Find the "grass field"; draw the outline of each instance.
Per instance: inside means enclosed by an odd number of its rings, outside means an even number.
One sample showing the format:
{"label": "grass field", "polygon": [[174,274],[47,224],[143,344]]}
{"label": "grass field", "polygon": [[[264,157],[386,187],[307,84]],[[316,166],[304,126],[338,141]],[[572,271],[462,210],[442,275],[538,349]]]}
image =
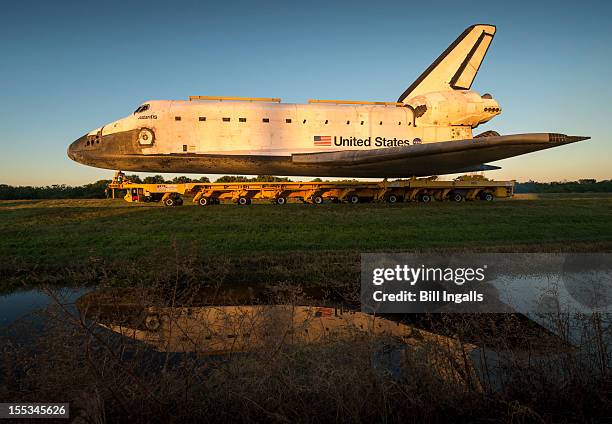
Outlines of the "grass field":
{"label": "grass field", "polygon": [[375,251],[458,250],[517,251],[609,251],[612,247],[612,195],[567,194],[569,195],[519,196],[511,201],[417,204],[332,204],[319,206],[296,204],[281,206],[262,204],[241,207],[229,204],[202,208],[190,204],[177,208],[164,208],[157,204],[130,204],[120,200],[0,201],[0,275],[12,279],[40,270],[39,278],[48,279],[50,273],[61,279],[68,270],[90,271],[102,263],[140,270],[165,269],[181,260],[192,264],[206,262],[209,269],[218,266],[232,269],[223,271],[237,279],[247,278],[247,271],[266,275],[265,279],[315,278],[327,269],[335,276],[354,269],[360,253]]}
{"label": "grass field", "polygon": [[[333,338],[333,331],[324,343],[292,345],[293,332],[265,324],[271,341],[246,354],[238,351],[215,359],[163,350],[157,356],[143,343],[97,330],[95,315],[83,320],[58,306],[43,310],[41,321],[20,320],[0,343],[0,400],[70,402],[71,410],[93,422],[116,422],[129,415],[134,422],[180,422],[189,421],[224,422],[447,422],[450,416],[454,422],[604,422],[610,407],[609,347],[610,332],[595,315],[578,322],[580,344],[569,350],[568,322],[552,313],[559,338],[556,343],[514,314],[437,315],[429,321],[421,316],[411,317],[434,334],[452,336],[452,346],[479,346],[473,355],[467,351],[459,361],[447,344],[421,342],[419,338],[357,336],[348,340]],[[612,195],[524,195],[508,201],[462,203],[325,205],[268,205],[165,208],[154,204],[129,204],[120,200],[0,201],[0,293],[34,285],[95,286],[114,294],[114,286],[136,286],[130,297],[138,312],[152,306],[196,305],[202,284],[248,284],[247,295],[259,284],[274,285],[275,302],[292,307],[308,302],[306,286],[348,286],[348,301],[359,299],[360,253],[376,251],[434,251],[443,254],[471,251],[612,251]],[[161,318],[175,320],[172,328],[182,331],[182,307]],[[123,298],[110,297],[109,311],[125,311]],[[237,335],[235,321],[229,319],[217,333]],[[208,303],[219,304],[218,287],[212,287]],[[30,346],[21,342],[23,334],[34,340]],[[469,371],[478,356],[478,374]],[[277,297],[286,288],[295,289],[290,295]],[[62,304],[55,290],[44,290]],[[252,321],[240,319],[242,325],[252,326]]]}

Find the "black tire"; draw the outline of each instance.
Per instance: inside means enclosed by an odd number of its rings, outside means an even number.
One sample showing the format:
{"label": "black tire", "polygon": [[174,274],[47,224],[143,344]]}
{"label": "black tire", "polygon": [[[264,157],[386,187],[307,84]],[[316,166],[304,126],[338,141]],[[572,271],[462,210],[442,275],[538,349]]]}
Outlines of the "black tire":
{"label": "black tire", "polygon": [[164,205],[168,207],[174,207],[176,204],[176,202],[174,198],[173,197],[169,197],[164,201]]}
{"label": "black tire", "polygon": [[460,202],[464,200],[464,198],[462,194],[460,193],[452,193],[450,197],[452,201],[456,202]]}
{"label": "black tire", "polygon": [[324,200],[322,196],[318,195],[312,197],[312,202],[317,205],[318,205],[322,204]]}
{"label": "black tire", "polygon": [[275,199],[275,203],[278,205],[285,205],[287,203],[287,199],[284,197],[280,196]]}
{"label": "black tire", "polygon": [[390,194],[387,198],[387,202],[391,204],[394,204],[398,202],[399,201],[399,197],[398,196],[394,194]]}
{"label": "black tire", "polygon": [[183,199],[181,197],[177,197],[175,200],[176,207],[177,206],[182,206],[183,204]]}
{"label": "black tire", "polygon": [[493,200],[494,198],[493,194],[489,192],[485,192],[481,194],[481,200],[489,202]]}
{"label": "black tire", "polygon": [[150,331],[158,331],[161,326],[161,322],[160,317],[156,314],[151,314],[146,317],[144,321],[145,327]]}
{"label": "black tire", "polygon": [[210,205],[214,203],[211,198],[206,197],[202,197],[198,200],[198,204],[201,206],[206,206]]}
{"label": "black tire", "polygon": [[431,196],[428,194],[423,194],[419,196],[419,198],[420,202],[425,203],[429,203],[431,200]]}
{"label": "black tire", "polygon": [[250,199],[246,197],[239,197],[238,202],[237,201],[238,205],[239,205],[243,206],[251,204],[251,199]]}
{"label": "black tire", "polygon": [[360,200],[358,196],[354,194],[349,196],[348,197],[347,199],[349,203],[354,204],[355,204],[359,203]]}

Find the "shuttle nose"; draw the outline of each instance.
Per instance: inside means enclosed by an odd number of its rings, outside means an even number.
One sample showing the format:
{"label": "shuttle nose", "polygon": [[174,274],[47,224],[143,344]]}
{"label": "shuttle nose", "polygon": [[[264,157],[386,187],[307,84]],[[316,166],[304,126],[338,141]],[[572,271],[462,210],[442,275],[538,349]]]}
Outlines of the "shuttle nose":
{"label": "shuttle nose", "polygon": [[86,141],[87,141],[87,135],[85,135],[72,142],[68,148],[67,153],[68,157],[73,160],[78,162],[79,160],[79,153],[84,149]]}

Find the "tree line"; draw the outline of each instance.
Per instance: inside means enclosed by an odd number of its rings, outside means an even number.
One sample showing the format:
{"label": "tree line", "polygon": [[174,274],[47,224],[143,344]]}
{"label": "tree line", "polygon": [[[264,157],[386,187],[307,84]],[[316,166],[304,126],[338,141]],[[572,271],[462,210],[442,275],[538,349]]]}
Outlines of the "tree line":
{"label": "tree line", "polygon": [[607,193],[612,192],[612,180],[605,180],[597,181],[594,179],[580,179],[582,180],[574,181],[555,182],[545,183],[532,181],[516,183],[515,188],[515,193],[600,193]]}
{"label": "tree line", "polygon": [[[15,186],[0,184],[0,200],[58,199],[104,198],[107,194],[106,189],[111,180],[101,180],[80,186],[59,185],[37,186]],[[612,180],[581,179],[577,181],[552,182],[546,183],[532,181],[515,183],[515,193],[585,193],[589,192],[604,193],[612,192]],[[195,182],[211,182],[207,177],[193,178],[182,176],[167,180],[161,175],[149,176],[142,178],[136,175],[126,175],[126,179],[134,183],[157,184],[171,184]],[[256,177],[250,178],[243,176],[223,176],[215,180],[215,182],[290,182],[290,179],[266,175],[261,175]],[[317,178],[311,181],[322,181]]]}
{"label": "tree line", "polygon": [[[70,199],[103,198],[107,197],[107,193],[106,189],[111,180],[106,179],[79,186],[59,185],[57,184],[45,186],[13,186],[5,184],[0,184],[0,200],[21,200],[44,199]],[[197,178],[192,178],[185,176],[181,176],[170,179],[166,179],[161,175],[148,176],[141,179],[138,175],[128,175],[123,178],[133,183],[156,184],[172,184],[196,182],[210,182],[209,178],[205,177]],[[216,182],[290,182],[291,179],[265,175],[250,178],[242,176],[223,176],[214,181]]]}

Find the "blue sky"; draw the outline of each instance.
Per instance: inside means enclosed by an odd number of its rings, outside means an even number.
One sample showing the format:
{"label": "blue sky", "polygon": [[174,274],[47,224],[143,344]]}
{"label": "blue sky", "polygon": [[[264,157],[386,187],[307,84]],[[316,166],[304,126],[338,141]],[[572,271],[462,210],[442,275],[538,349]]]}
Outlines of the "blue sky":
{"label": "blue sky", "polygon": [[588,141],[495,163],[504,169],[486,174],[492,178],[544,181],[583,178],[611,179],[612,142],[608,134],[612,116],[612,6],[607,2],[500,2],[322,1],[285,2],[123,1],[22,1],[4,3],[0,17],[0,183],[41,185],[57,183],[80,184],[112,176],[112,171],[87,167],[71,161],[65,154],[68,143],[92,129],[130,113],[146,99],[185,99],[190,95],[215,95],[283,98],[283,102],[303,102],[310,98],[394,101],[464,28],[476,22],[497,24],[496,36],[472,89],[492,93],[504,109],[502,114],[483,127],[504,133],[555,132],[592,136]]}

